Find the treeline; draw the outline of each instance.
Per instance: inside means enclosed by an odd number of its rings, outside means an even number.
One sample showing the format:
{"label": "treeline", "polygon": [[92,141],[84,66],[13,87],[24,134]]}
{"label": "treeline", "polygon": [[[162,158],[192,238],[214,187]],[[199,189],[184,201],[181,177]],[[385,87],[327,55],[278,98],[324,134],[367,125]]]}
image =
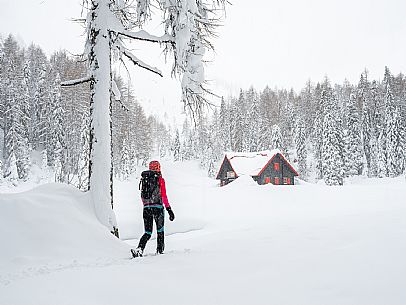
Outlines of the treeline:
{"label": "treeline", "polygon": [[[32,44],[27,48],[22,48],[10,34],[5,40],[0,39],[0,178],[14,182],[27,179],[30,173],[33,152],[41,152],[41,167],[55,170],[55,181],[74,184],[83,190],[88,188],[89,152],[89,128],[90,124],[89,107],[90,90],[89,85],[83,84],[73,87],[60,87],[61,81],[80,78],[86,75],[86,64],[62,51],[56,52],[48,58],[40,47]],[[125,179],[134,171],[137,164],[145,163],[150,157],[154,150],[159,150],[162,156],[169,152],[170,144],[169,133],[165,126],[153,117],[147,117],[133,95],[130,87],[119,77],[114,77],[121,93],[120,101],[112,100],[113,154],[114,175]]]}
{"label": "treeline", "polygon": [[365,175],[369,177],[393,177],[404,173],[406,164],[406,78],[402,73],[394,77],[386,67],[382,81],[370,80],[367,72],[362,73],[358,84],[354,85],[347,81],[333,86],[327,78],[321,83],[313,84],[309,81],[298,94],[292,90],[266,88],[259,92],[252,88],[240,91],[239,97],[231,97],[221,102],[221,106],[215,110],[212,119],[202,118],[196,128],[185,125],[181,134],[177,133],[173,144],[175,159],[199,158],[212,176],[216,173],[218,161],[225,151],[237,151],[246,152],[278,148],[282,150],[294,164],[303,179],[317,180],[324,179],[328,185],[341,185],[345,177],[356,175]]}
{"label": "treeline", "polygon": [[[345,177],[356,175],[363,175],[371,177],[393,177],[406,172],[406,77],[402,74],[395,76],[386,67],[382,81],[370,80],[367,72],[362,73],[358,84],[343,83],[334,85],[326,78],[323,82],[314,84],[309,81],[299,93],[292,90],[266,88],[260,92],[252,87],[247,90],[241,90],[239,96],[223,99],[210,115],[201,115],[196,122],[185,121],[182,129],[171,131],[153,117],[147,117],[131,91],[131,87],[119,77],[114,77],[121,94],[120,102],[112,98],[113,158],[114,175],[125,180],[135,171],[136,165],[144,164],[156,153],[162,158],[172,156],[176,161],[181,160],[199,159],[202,166],[208,169],[209,175],[214,176],[218,169],[218,163],[226,151],[255,151],[278,148],[291,160],[304,180],[323,180],[330,185],[342,184]],[[61,81],[85,77],[86,64],[60,50],[48,58],[39,46],[32,45],[22,49],[11,35],[0,42],[0,179],[5,179],[14,183],[28,178],[35,153],[41,153],[42,168],[52,168],[55,173],[55,180],[73,184],[83,189],[88,188],[89,148],[89,87],[85,84],[73,87],[60,87]]]}

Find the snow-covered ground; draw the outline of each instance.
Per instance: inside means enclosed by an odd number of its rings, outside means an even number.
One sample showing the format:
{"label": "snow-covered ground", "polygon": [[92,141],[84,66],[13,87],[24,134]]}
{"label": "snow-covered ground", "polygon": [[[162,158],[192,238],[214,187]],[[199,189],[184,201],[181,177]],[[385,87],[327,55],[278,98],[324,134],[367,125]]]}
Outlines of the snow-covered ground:
{"label": "snow-covered ground", "polygon": [[55,184],[48,184],[24,193],[0,195],[0,305],[7,305],[69,305],[154,304],[199,305],[231,304],[354,305],[406,305],[406,182],[404,177],[389,179],[350,179],[344,187],[332,187],[303,183],[293,186],[256,185],[250,178],[241,177],[231,184],[221,188],[192,162],[163,164],[163,174],[167,182],[168,197],[176,216],[175,222],[166,221],[166,254],[154,256],[156,240],[152,239],[147,246],[145,258],[129,260],[129,248],[137,244],[143,230],[137,178],[127,182],[116,182],[115,189],[116,210],[122,241],[117,240],[95,220],[93,208],[88,204],[87,195],[72,188]]}

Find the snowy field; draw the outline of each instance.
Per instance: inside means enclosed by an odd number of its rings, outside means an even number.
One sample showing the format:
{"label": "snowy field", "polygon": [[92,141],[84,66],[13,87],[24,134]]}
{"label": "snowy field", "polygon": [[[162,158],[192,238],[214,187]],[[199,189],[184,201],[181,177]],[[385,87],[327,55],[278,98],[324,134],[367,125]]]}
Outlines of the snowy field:
{"label": "snowy field", "polygon": [[[151,239],[146,249],[146,257],[129,260],[129,249],[137,244],[143,229],[137,178],[127,182],[117,182],[115,187],[116,209],[122,241],[117,240],[98,223],[86,195],[70,187],[50,183],[20,194],[0,194],[0,305],[116,305],[138,304],[215,305],[219,304],[336,305],[406,305],[406,184],[405,177],[390,179],[354,179],[341,188],[302,183],[294,186],[259,186],[250,179],[242,177],[222,189],[192,162],[163,164],[163,173],[167,183],[168,197],[176,216],[175,222],[166,221],[166,254],[155,257],[156,239]],[[10,192],[10,188],[2,187],[1,192]],[[26,183],[21,190],[30,188]]]}

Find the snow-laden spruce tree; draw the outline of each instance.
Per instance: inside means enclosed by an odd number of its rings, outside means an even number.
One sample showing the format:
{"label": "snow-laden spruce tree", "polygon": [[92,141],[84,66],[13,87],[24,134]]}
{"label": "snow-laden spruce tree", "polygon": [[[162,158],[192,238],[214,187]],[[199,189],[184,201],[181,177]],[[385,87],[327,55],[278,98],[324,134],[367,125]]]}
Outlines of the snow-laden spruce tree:
{"label": "snow-laden spruce tree", "polygon": [[[353,104],[350,100],[350,102],[347,106],[347,115],[351,116],[351,112],[354,112],[350,108],[355,107],[356,112],[358,110],[357,106],[359,105],[361,108],[360,117],[360,121],[362,148],[365,160],[365,167],[368,172],[368,175],[371,175],[370,169],[371,167],[371,158],[373,158],[370,145],[371,141],[372,126],[374,118],[373,116],[372,97],[372,88],[368,79],[368,75],[367,71],[361,74],[361,75],[357,90],[357,101]],[[347,122],[348,128],[351,128],[351,122]]]}
{"label": "snow-laden spruce tree", "polygon": [[388,68],[385,66],[385,74],[383,82],[385,89],[385,95],[384,99],[385,109],[385,133],[386,139],[385,144],[387,167],[387,173],[391,178],[402,174],[404,170],[405,154],[406,149],[405,144],[405,133],[404,124],[402,121],[399,103],[395,100],[395,89],[394,80]]}
{"label": "snow-laden spruce tree", "polygon": [[[361,128],[360,117],[357,109],[356,102],[356,98],[355,94],[351,94],[348,102],[347,109],[347,122],[348,128],[345,141],[346,145],[345,153],[345,157],[346,175],[358,175],[362,174],[363,166],[363,154],[361,132]],[[368,146],[370,137],[368,136]]]}
{"label": "snow-laden spruce tree", "polygon": [[368,169],[368,177],[376,177],[378,172],[377,164],[378,156],[378,144],[377,137],[373,127],[372,131],[369,145],[371,154],[370,157],[370,165]]}
{"label": "snow-laden spruce tree", "polygon": [[248,142],[248,147],[250,152],[254,152],[260,150],[261,143],[260,142],[260,136],[261,116],[259,110],[259,98],[257,93],[253,87],[251,86],[247,93],[247,98],[249,107],[248,116],[248,128],[247,132]]}
{"label": "snow-laden spruce tree", "polygon": [[327,78],[323,84],[324,85],[317,84],[314,95],[316,107],[315,106],[316,111],[311,134],[315,163],[316,175],[317,179],[323,179],[322,151],[323,137],[323,125],[324,115],[326,100],[330,100],[332,97],[332,89],[330,84]]}
{"label": "snow-laden spruce tree", "polygon": [[295,113],[296,95],[292,88],[286,97],[285,101],[283,105],[283,109],[280,113],[280,125],[282,132],[283,139],[284,145],[284,151],[285,155],[289,156],[289,151],[294,145],[295,123],[295,118],[296,120]]}
{"label": "snow-laden spruce tree", "polygon": [[304,123],[302,119],[299,119],[297,123],[296,129],[296,133],[294,138],[295,144],[298,163],[298,170],[302,178],[306,179],[308,173],[307,172],[307,156],[306,139],[305,128]]}
{"label": "snow-laden spruce tree", "polygon": [[19,176],[18,173],[17,166],[17,162],[14,151],[12,152],[9,157],[7,161],[8,161],[8,171],[6,175],[8,179],[13,185],[17,185]]}
{"label": "snow-laden spruce tree", "polygon": [[399,175],[403,173],[405,168],[405,155],[406,151],[405,142],[405,134],[404,126],[402,123],[400,113],[397,107],[388,107],[387,111],[386,140],[387,167],[389,177],[394,177]]}
{"label": "snow-laden spruce tree", "polygon": [[47,131],[48,135],[47,138],[49,137],[47,150],[51,156],[55,168],[60,167],[55,176],[57,182],[62,182],[61,172],[62,174],[62,167],[64,163],[62,160],[63,156],[63,149],[66,149],[64,141],[65,137],[65,129],[66,125],[64,121],[65,115],[65,111],[62,105],[62,101],[60,83],[60,78],[59,73],[56,73],[54,82],[52,87],[50,91],[49,104],[49,121]]}
{"label": "snow-laden spruce tree", "polygon": [[371,145],[374,145],[373,149],[371,148],[371,158],[369,172],[369,177],[382,177],[386,176],[386,160],[385,145],[386,147],[385,138],[386,140],[385,131],[385,109],[384,98],[382,98],[381,90],[381,86],[375,80],[371,82],[371,88],[370,92],[371,100],[371,123],[372,129],[370,130],[371,134]]}
{"label": "snow-laden spruce tree", "polygon": [[232,107],[231,122],[233,124],[232,131],[232,139],[233,146],[231,150],[241,152],[248,152],[248,140],[246,136],[247,132],[247,119],[248,121],[247,105],[246,94],[241,88],[238,100],[237,99]]}
{"label": "snow-laden spruce tree", "polygon": [[222,152],[225,152],[231,150],[230,141],[230,123],[229,112],[229,108],[224,100],[224,98],[222,98],[220,107],[219,120],[218,129],[219,127],[219,141],[221,144],[221,148]]}
{"label": "snow-laden spruce tree", "polygon": [[323,120],[322,131],[321,161],[323,178],[327,185],[343,185],[344,173],[344,146],[342,125],[339,119],[338,101],[329,84],[329,82],[326,78],[325,83],[325,88],[322,93],[322,103],[325,115]]}
{"label": "snow-laden spruce tree", "polygon": [[261,115],[260,126],[259,136],[260,150],[265,150],[270,148],[271,131],[270,126],[274,125],[273,124],[271,116],[270,104],[272,99],[273,93],[271,89],[267,85],[263,91],[260,95],[259,107],[259,111]]}
{"label": "snow-laden spruce tree", "polygon": [[25,77],[28,91],[27,96],[30,107],[30,114],[29,139],[34,149],[38,149],[47,148],[49,154],[48,158],[48,162],[52,162],[52,153],[49,148],[50,144],[50,140],[47,133],[49,124],[49,99],[48,94],[50,85],[47,76],[49,69],[49,64],[45,54],[41,48],[31,43],[26,52],[26,75]]}
{"label": "snow-laden spruce tree", "polygon": [[205,151],[206,165],[208,176],[215,178],[218,170],[218,163],[219,159],[223,157],[224,150],[222,148],[224,144],[221,140],[221,135],[222,133],[220,124],[220,115],[217,109],[215,109],[212,119],[211,123],[209,124],[209,128],[207,148]]}
{"label": "snow-laden spruce tree", "polygon": [[377,165],[377,176],[381,178],[385,177],[388,175],[387,164],[386,143],[386,136],[384,131],[382,131],[379,135],[377,141],[377,161],[376,159]]}
{"label": "snow-laden spruce tree", "polygon": [[[85,82],[90,82],[91,93],[90,152],[90,190],[97,215],[100,221],[118,236],[117,224],[112,207],[112,179],[113,175],[111,151],[111,106],[110,97],[112,93],[117,93],[115,99],[119,99],[117,87],[112,80],[112,54],[121,60],[126,59],[135,65],[161,76],[161,71],[144,62],[131,52],[126,45],[127,40],[156,43],[164,47],[165,52],[174,54],[173,75],[182,75],[182,100],[193,115],[200,111],[205,102],[203,58],[206,48],[212,48],[211,40],[214,35],[214,30],[217,25],[216,13],[223,9],[226,0],[155,0],[84,0],[84,4],[88,10],[86,21],[87,31],[87,44],[86,51],[89,67],[89,74],[84,78],[63,83],[64,86],[79,84]],[[154,17],[151,13],[152,6],[162,12],[163,35],[155,37],[141,28]]]}
{"label": "snow-laden spruce tree", "polygon": [[182,160],[190,160],[196,157],[197,156],[196,149],[196,139],[195,130],[191,128],[190,124],[187,118],[185,118],[182,129],[182,135],[181,156]]}
{"label": "snow-laden spruce tree", "polygon": [[344,150],[343,143],[341,127],[334,115],[330,113],[327,113],[324,119],[323,126],[323,142],[321,152],[323,171],[323,176],[324,180],[327,185],[343,185],[344,172],[344,168],[343,151]]}
{"label": "snow-laden spruce tree", "polygon": [[135,169],[130,164],[132,160],[131,161],[130,152],[130,145],[127,140],[128,139],[124,139],[120,158],[121,160],[120,164],[121,166],[120,173],[119,175],[122,180],[127,180],[133,172],[131,172]]}
{"label": "snow-laden spruce tree", "polygon": [[278,149],[282,151],[284,150],[284,146],[282,134],[281,130],[279,126],[275,124],[275,125],[272,126],[271,131],[270,149]]}
{"label": "snow-laden spruce tree", "polygon": [[5,163],[4,175],[14,181],[19,178],[24,179],[28,176],[29,164],[28,153],[29,155],[27,119],[28,113],[25,92],[26,87],[24,80],[23,58],[24,56],[15,39],[10,34],[4,42],[3,51],[4,57],[1,62],[3,71],[2,74],[2,81],[0,85],[1,90],[3,118],[4,144],[4,155]]}
{"label": "snow-laden spruce tree", "polygon": [[174,161],[181,161],[181,149],[180,138],[179,131],[177,128],[176,130],[174,144],[173,151],[174,157]]}
{"label": "snow-laden spruce tree", "polygon": [[80,128],[80,143],[82,148],[80,151],[78,159],[78,183],[77,185],[79,189],[84,190],[88,190],[89,186],[89,168],[90,146],[90,132],[88,127],[89,125],[89,116],[84,113],[81,120],[82,124]]}

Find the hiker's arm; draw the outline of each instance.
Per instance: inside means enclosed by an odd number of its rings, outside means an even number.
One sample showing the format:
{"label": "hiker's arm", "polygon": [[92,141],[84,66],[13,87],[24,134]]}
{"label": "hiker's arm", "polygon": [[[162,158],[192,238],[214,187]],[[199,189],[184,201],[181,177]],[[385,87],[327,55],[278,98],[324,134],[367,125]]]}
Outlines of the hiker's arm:
{"label": "hiker's arm", "polygon": [[166,208],[170,207],[170,204],[169,204],[166,192],[165,180],[161,177],[160,182],[160,187],[162,199],[162,201],[165,207]]}

